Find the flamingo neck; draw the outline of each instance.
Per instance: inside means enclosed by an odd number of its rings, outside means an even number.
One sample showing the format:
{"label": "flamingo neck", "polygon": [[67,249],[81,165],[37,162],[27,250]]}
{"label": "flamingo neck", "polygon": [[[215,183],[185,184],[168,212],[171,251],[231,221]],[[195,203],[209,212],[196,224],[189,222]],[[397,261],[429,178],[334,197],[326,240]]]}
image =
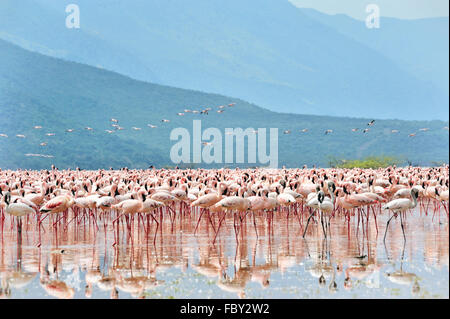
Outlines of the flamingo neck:
{"label": "flamingo neck", "polygon": [[415,208],[417,205],[417,199],[415,195],[412,195],[413,202],[411,208]]}

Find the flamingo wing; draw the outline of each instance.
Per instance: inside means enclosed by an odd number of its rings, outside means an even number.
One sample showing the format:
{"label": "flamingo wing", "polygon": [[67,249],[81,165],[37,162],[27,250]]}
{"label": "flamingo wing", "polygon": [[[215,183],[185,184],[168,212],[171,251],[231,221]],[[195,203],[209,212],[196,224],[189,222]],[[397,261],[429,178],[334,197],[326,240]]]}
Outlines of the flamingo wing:
{"label": "flamingo wing", "polygon": [[409,199],[399,198],[401,199],[396,199],[391,201],[384,206],[383,205],[383,209],[396,210],[405,209],[409,208],[410,204],[411,203]]}

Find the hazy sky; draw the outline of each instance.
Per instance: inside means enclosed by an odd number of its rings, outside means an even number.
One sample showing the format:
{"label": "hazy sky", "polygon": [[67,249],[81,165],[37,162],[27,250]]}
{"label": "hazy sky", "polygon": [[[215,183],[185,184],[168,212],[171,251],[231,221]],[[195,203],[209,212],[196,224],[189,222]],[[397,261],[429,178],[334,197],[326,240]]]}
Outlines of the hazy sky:
{"label": "hazy sky", "polygon": [[330,14],[343,13],[357,19],[364,20],[367,15],[365,9],[368,4],[377,4],[380,9],[380,16],[393,17],[404,19],[416,19],[421,18],[449,16],[449,0],[288,0],[290,1],[299,7],[312,8],[325,13]]}

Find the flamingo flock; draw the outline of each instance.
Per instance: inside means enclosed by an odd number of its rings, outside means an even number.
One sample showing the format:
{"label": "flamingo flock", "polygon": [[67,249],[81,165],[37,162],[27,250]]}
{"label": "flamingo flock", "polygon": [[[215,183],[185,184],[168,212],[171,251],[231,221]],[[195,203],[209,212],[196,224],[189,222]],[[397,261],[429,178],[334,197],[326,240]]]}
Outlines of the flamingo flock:
{"label": "flamingo flock", "polygon": [[367,234],[373,226],[378,234],[377,215],[387,213],[392,214],[388,220],[384,236],[385,241],[391,219],[400,217],[403,236],[406,241],[404,221],[409,214],[416,213],[415,207],[420,206],[426,214],[433,212],[433,220],[441,222],[441,210],[449,217],[449,179],[447,166],[437,167],[392,167],[376,169],[340,169],[336,168],[320,169],[237,169],[160,169],[132,170],[125,168],[118,170],[60,170],[56,169],[36,171],[26,170],[0,170],[0,225],[3,232],[6,218],[10,218],[12,227],[16,227],[19,234],[23,232],[23,224],[35,220],[38,231],[45,227],[43,222],[48,219],[46,225],[66,229],[72,223],[76,224],[87,219],[98,229],[102,223],[105,230],[112,226],[116,240],[113,245],[119,242],[120,223],[126,222],[127,228],[132,237],[135,222],[148,234],[152,232],[152,226],[157,225],[153,235],[155,242],[159,226],[165,217],[173,223],[177,216],[195,216],[197,229],[203,217],[213,227],[216,239],[227,217],[232,220],[237,242],[244,221],[250,217],[257,237],[257,223],[263,219],[270,226],[274,215],[287,217],[293,216],[298,222],[302,230],[302,237],[307,237],[309,225],[318,225],[325,238],[331,239],[330,220],[337,216],[343,216],[350,226],[350,219],[356,219],[363,233]]}
{"label": "flamingo flock", "polygon": [[[213,109],[212,107],[208,107],[201,110],[196,110],[184,109],[183,112],[176,112],[176,116],[184,116],[189,113],[193,114],[208,115]],[[109,121],[112,129],[103,130],[108,134],[113,134],[126,129],[119,125],[119,119],[115,118],[111,118]],[[364,134],[369,133],[370,129],[375,124],[375,120],[372,120],[366,124],[366,128],[350,128],[353,133],[360,131]],[[224,113],[226,107],[231,108],[235,107],[237,103],[230,103],[227,105],[220,105],[216,107],[219,114]],[[431,130],[429,128],[419,128],[418,131],[408,134],[409,137],[414,137],[419,133],[425,133]],[[30,156],[52,158],[52,155],[26,153],[25,156]],[[96,130],[93,127],[87,126],[83,129],[94,134]],[[333,129],[326,129],[323,135],[332,135],[335,130]],[[284,135],[289,135],[294,131],[291,129],[283,129],[282,131]],[[45,136],[54,138],[59,134],[52,132],[50,133],[45,133]],[[16,134],[15,137],[26,140],[27,136],[23,134]],[[48,140],[39,143],[40,146],[44,148],[48,146]],[[303,128],[298,132],[305,134],[311,131],[307,128]],[[39,131],[43,129],[43,125],[36,125],[32,128]],[[134,126],[130,128],[137,132],[142,131],[141,127]],[[72,133],[77,130],[73,128],[65,129],[65,133]],[[160,122],[164,124],[170,123],[171,119],[161,119]],[[147,124],[147,128],[156,129],[159,127],[153,124]],[[7,138],[10,136],[2,132],[0,134],[0,138]],[[391,129],[391,134],[399,133],[399,130],[395,129]],[[443,129],[448,131],[448,127],[446,125]],[[257,131],[253,131],[254,134],[257,134]]]}

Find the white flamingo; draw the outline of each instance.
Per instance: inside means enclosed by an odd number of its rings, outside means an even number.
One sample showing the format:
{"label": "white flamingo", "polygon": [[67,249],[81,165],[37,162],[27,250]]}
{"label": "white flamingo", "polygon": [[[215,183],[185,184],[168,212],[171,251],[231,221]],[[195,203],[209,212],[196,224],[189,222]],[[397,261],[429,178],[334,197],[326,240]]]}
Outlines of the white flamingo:
{"label": "white flamingo", "polygon": [[10,215],[18,217],[17,218],[17,229],[19,233],[21,233],[22,225],[21,217],[31,214],[35,213],[35,210],[31,207],[23,202],[19,202],[17,198],[16,198],[15,202],[11,203],[11,192],[6,192],[4,198],[6,205],[6,213]]}
{"label": "white flamingo", "polygon": [[411,191],[411,199],[405,198],[401,198],[395,199],[386,204],[382,208],[386,210],[390,210],[394,213],[387,222],[385,231],[384,240],[385,241],[386,236],[388,228],[390,222],[393,217],[400,213],[401,225],[403,233],[404,239],[406,241],[402,216],[401,212],[402,213],[417,206],[418,190],[412,187]]}

